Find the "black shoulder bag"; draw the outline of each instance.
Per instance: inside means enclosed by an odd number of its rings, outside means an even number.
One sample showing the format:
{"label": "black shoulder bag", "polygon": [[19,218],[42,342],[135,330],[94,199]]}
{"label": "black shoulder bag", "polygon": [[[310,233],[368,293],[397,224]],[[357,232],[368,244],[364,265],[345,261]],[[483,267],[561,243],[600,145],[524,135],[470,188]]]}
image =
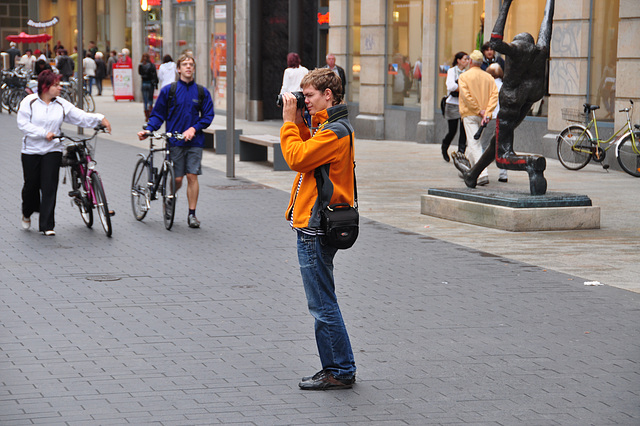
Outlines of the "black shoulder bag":
{"label": "black shoulder bag", "polygon": [[[355,169],[355,159],[354,161],[354,205],[353,207],[346,203],[340,203],[332,204],[322,208],[320,212],[321,220],[321,227],[325,234],[327,245],[331,246],[338,249],[347,249],[353,246],[359,234],[359,217],[357,201],[357,187]],[[322,198],[321,184],[322,176],[318,168],[315,173],[318,195],[324,207],[325,202]],[[349,132],[351,150],[353,150],[353,135]]]}

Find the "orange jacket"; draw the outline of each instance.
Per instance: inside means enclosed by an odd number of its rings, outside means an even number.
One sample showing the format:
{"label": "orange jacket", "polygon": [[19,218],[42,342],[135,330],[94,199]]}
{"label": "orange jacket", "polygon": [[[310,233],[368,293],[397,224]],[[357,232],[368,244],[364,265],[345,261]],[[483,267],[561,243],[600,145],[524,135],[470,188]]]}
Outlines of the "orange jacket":
{"label": "orange jacket", "polygon": [[[325,205],[337,203],[347,203],[353,206],[354,198],[354,152],[349,135],[354,133],[348,118],[346,105],[335,105],[313,115],[312,120],[312,127],[319,127],[312,138],[310,131],[304,124],[298,125],[291,122],[285,122],[280,131],[281,147],[284,159],[291,169],[298,172],[292,187],[289,205],[286,212],[287,221],[293,219],[293,228],[320,228],[319,212]],[[320,168],[324,181],[322,190],[325,202],[321,207],[318,195],[315,174],[316,168]],[[302,181],[298,190],[298,183],[302,176]]]}

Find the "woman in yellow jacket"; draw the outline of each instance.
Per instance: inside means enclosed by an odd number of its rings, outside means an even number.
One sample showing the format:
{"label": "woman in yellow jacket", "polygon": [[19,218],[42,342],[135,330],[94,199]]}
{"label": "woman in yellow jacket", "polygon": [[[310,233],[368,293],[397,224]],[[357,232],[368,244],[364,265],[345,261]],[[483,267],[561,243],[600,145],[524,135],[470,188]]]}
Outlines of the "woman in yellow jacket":
{"label": "woman in yellow jacket", "polygon": [[[315,333],[322,369],[314,375],[302,378],[299,387],[304,390],[350,389],[355,381],[356,369],[352,348],[336,297],[333,273],[333,259],[338,249],[325,245],[320,227],[320,210],[330,203],[354,203],[354,175],[353,130],[348,118],[346,105],[342,104],[342,84],[340,79],[331,69],[314,69],[302,79],[301,85],[305,99],[305,105],[312,117],[311,131],[304,123],[302,109],[297,109],[297,98],[289,93],[283,93],[283,125],[280,132],[282,153],[290,168],[298,173],[294,181],[286,217],[297,234],[298,257],[309,310],[315,320]],[[318,197],[316,170],[322,177],[322,197]]]}

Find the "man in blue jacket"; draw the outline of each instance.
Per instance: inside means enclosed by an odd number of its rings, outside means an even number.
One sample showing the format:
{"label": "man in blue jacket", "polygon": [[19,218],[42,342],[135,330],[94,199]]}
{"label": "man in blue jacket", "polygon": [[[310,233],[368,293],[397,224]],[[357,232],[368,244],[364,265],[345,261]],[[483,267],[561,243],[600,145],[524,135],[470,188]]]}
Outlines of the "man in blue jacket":
{"label": "man in blue jacket", "polygon": [[189,208],[187,221],[190,228],[198,228],[200,223],[196,216],[196,209],[199,192],[198,176],[201,172],[201,163],[204,144],[204,137],[203,130],[209,127],[214,117],[213,103],[209,91],[194,82],[195,67],[195,60],[191,54],[183,54],[177,62],[178,81],[162,88],[145,130],[137,133],[140,140],[145,140],[147,131],[154,131],[160,128],[163,122],[166,122],[166,132],[179,132],[184,136],[184,140],[170,139],[170,151],[174,166],[176,185],[176,191],[181,187],[183,178],[186,174],[187,180],[187,197]]}

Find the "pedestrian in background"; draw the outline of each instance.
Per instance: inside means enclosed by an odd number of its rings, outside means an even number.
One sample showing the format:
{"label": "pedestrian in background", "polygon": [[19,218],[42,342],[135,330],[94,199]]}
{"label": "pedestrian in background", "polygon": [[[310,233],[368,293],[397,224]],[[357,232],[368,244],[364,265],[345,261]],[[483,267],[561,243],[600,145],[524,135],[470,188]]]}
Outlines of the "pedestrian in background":
{"label": "pedestrian in background", "polygon": [[70,77],[74,74],[74,63],[72,59],[67,55],[67,49],[62,49],[57,52],[61,53],[57,59],[56,66],[59,72],[62,76],[62,81],[69,81]]}
{"label": "pedestrian in background", "polygon": [[113,65],[117,63],[118,62],[117,53],[115,50],[112,50],[109,57],[107,61],[107,75],[109,76],[111,83],[112,89],[113,87]]}
{"label": "pedestrian in background", "polygon": [[17,44],[14,42],[10,42],[10,48],[6,51],[9,55],[9,66],[12,70],[15,66],[15,58],[17,57],[21,58],[21,53],[19,49],[16,48]]}
{"label": "pedestrian in background", "polygon": [[309,71],[306,67],[302,66],[300,58],[298,54],[294,52],[290,52],[287,56],[287,67],[284,72],[282,85],[280,94],[293,92],[301,90],[300,85],[302,79]]}
{"label": "pedestrian in background", "polygon": [[[490,74],[494,79],[499,93],[501,89],[503,82],[502,78],[503,78],[504,73],[502,68],[496,61],[487,67],[486,72]],[[508,182],[508,173],[507,169],[503,169],[499,168],[499,182]],[[492,119],[497,119],[497,116],[500,109],[499,96],[498,98],[498,102],[494,111],[492,115]],[[495,143],[495,140],[493,140],[488,143]]]}
{"label": "pedestrian in background", "polygon": [[138,72],[141,77],[141,90],[143,98],[143,105],[145,117],[145,121],[148,121],[153,107],[153,97],[154,91],[158,84],[158,78],[155,66],[150,60],[150,57],[148,53],[142,53],[141,62],[138,68]]}
{"label": "pedestrian in background", "polygon": [[25,97],[20,104],[17,116],[18,127],[23,133],[21,156],[24,181],[22,192],[22,215],[21,224],[23,229],[28,230],[31,225],[31,215],[35,212],[39,212],[39,230],[49,237],[55,235],[55,223],[54,214],[63,146],[59,139],[53,139],[60,134],[63,121],[76,126],[93,127],[99,124],[106,126],[109,134],[111,130],[110,124],[104,115],[85,112],[59,96],[61,91],[60,81],[62,76],[47,69],[38,75],[38,92]]}
{"label": "pedestrian in background", "polygon": [[326,55],[326,65],[325,67],[335,72],[340,78],[342,83],[343,95],[346,99],[346,90],[347,80],[346,75],[344,69],[336,64],[336,58],[334,54],[330,53]]}
{"label": "pedestrian in background", "polygon": [[95,53],[95,61],[96,67],[95,76],[95,80],[98,92],[96,96],[102,96],[103,82],[104,79],[107,75],[107,68],[103,58],[103,53],[99,51]]}
{"label": "pedestrian in background", "polygon": [[455,54],[452,65],[447,72],[446,85],[448,95],[445,102],[444,117],[447,121],[448,125],[448,131],[441,143],[441,150],[444,160],[450,162],[450,157],[448,153],[448,149],[459,127],[458,152],[465,153],[467,140],[459,109],[459,92],[458,81],[459,77],[466,69],[469,63],[469,57],[465,52],[461,51]]}
{"label": "pedestrian in background", "polygon": [[95,81],[96,70],[97,66],[95,60],[92,58],[91,53],[88,52],[83,60],[83,72],[86,79],[86,86],[88,86],[87,90],[90,96],[92,95],[92,88]]}
{"label": "pedestrian in background", "polygon": [[163,87],[176,81],[176,66],[169,54],[168,54],[163,57],[163,62],[160,66],[157,73],[159,82],[159,89],[162,89]]}
{"label": "pedestrian in background", "polygon": [[32,49],[27,49],[25,53],[20,60],[20,64],[23,66],[25,70],[33,72],[34,70],[34,66],[37,59],[32,53]]}
{"label": "pedestrian in background", "polygon": [[166,132],[178,132],[185,136],[183,140],[169,139],[171,158],[174,164],[176,191],[181,187],[185,174],[187,178],[187,196],[189,212],[187,218],[189,228],[200,228],[200,222],[196,216],[196,210],[199,193],[199,186],[198,177],[201,173],[201,165],[204,143],[204,135],[203,130],[209,127],[214,117],[213,101],[208,90],[202,86],[195,83],[195,58],[188,54],[182,54],[177,63],[178,81],[166,86],[161,90],[154,108],[144,131],[138,132],[139,139],[144,140],[147,136],[147,132],[158,130],[165,121]]}
{"label": "pedestrian in background", "polygon": [[[347,107],[343,104],[342,83],[337,74],[325,68],[317,68],[306,75],[301,82],[307,108],[312,117],[313,134],[306,125],[302,110],[297,108],[297,98],[289,93],[283,93],[283,124],[280,131],[281,146],[284,158],[291,169],[298,172],[293,184],[286,218],[296,232],[299,263],[309,311],[315,319],[315,335],[322,368],[319,372],[311,376],[303,377],[298,387],[303,390],[351,389],[356,379],[356,366],[349,338],[337,300],[333,271],[333,262],[337,249],[326,244],[320,221],[319,211],[323,198],[327,204],[346,203],[352,206],[354,202],[354,174],[353,129],[348,119]],[[322,198],[317,194],[320,183],[316,181],[316,172],[323,177],[321,186]]]}
{"label": "pedestrian in background", "polygon": [[[469,70],[461,74],[458,79],[460,96],[460,114],[462,118],[467,138],[468,148],[468,159],[472,168],[477,163],[481,156],[483,151],[480,139],[475,141],[474,136],[482,125],[486,125],[491,120],[492,114],[498,102],[498,90],[493,77],[481,69],[483,58],[481,51],[475,50],[469,56],[471,61]],[[487,169],[485,168],[478,176],[477,185],[485,185],[489,182]]]}
{"label": "pedestrian in background", "polygon": [[483,55],[483,62],[481,66],[481,69],[486,71],[489,65],[496,63],[501,67],[504,72],[505,63],[504,59],[498,56],[495,51],[491,46],[489,42],[485,42],[481,47],[481,51]]}

